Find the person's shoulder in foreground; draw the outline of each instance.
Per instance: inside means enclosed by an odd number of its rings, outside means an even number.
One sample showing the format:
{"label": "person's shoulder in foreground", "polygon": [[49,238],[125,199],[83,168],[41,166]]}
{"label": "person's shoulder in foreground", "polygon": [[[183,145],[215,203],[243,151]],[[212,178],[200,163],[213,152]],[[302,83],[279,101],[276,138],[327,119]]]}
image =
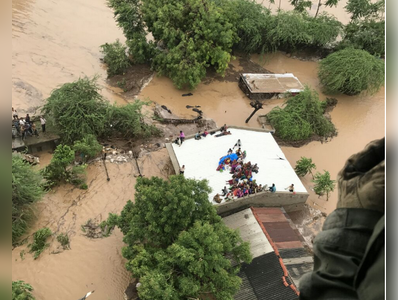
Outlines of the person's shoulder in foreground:
{"label": "person's shoulder in foreground", "polygon": [[373,300],[385,298],[385,267],[384,263],[385,253],[385,242],[384,238],[385,226],[385,201],[384,197],[385,185],[385,138],[370,142],[364,150],[351,156],[347,161],[344,167],[338,174],[338,198],[337,209],[326,218],[322,231],[316,237],[313,244],[314,258],[314,271],[302,277],[299,285],[300,293],[300,299],[304,300],[329,299],[346,299]]}

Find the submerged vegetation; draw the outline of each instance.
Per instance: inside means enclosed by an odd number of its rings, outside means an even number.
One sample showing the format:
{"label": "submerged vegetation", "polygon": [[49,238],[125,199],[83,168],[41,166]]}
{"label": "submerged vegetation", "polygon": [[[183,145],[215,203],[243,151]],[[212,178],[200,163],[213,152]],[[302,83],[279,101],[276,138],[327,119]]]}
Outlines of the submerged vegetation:
{"label": "submerged vegetation", "polygon": [[273,109],[267,114],[267,118],[270,123],[276,130],[275,135],[286,141],[297,141],[304,140],[315,134],[321,137],[329,137],[335,134],[336,130],[333,124],[323,115],[327,105],[327,101],[320,101],[318,94],[315,90],[312,90],[307,86],[304,91],[294,96],[288,96],[283,108],[277,107]]}
{"label": "submerged vegetation", "polygon": [[34,259],[37,259],[40,255],[49,245],[47,242],[47,240],[52,234],[51,230],[49,228],[45,227],[40,229],[33,234],[33,243],[28,245],[29,251],[30,253],[34,252]]}
{"label": "submerged vegetation", "polygon": [[[159,134],[159,132],[155,127],[144,122],[144,117],[141,111],[142,106],[148,104],[138,100],[122,107],[111,105],[102,97],[96,77],[91,78],[83,77],[74,82],[65,84],[52,92],[44,107],[44,111],[49,121],[60,135],[65,145],[73,145],[75,141],[84,140],[88,135],[92,135],[97,138],[119,133],[128,138],[147,138],[154,134]],[[122,122],[124,126],[116,126]]]}
{"label": "submerged vegetation", "polygon": [[21,155],[13,152],[12,157],[12,244],[15,245],[21,236],[26,232],[28,223],[32,216],[31,209],[31,204],[41,199],[43,194],[43,190],[41,186],[42,178],[38,172],[34,171],[28,163],[24,161]]}
{"label": "submerged vegetation", "polygon": [[116,75],[123,74],[127,70],[131,63],[129,59],[126,54],[127,47],[122,44],[118,39],[116,42],[110,44],[106,43],[100,46],[101,47],[101,51],[104,55],[104,61],[107,65],[107,72],[109,77]]}
{"label": "submerged vegetation", "polygon": [[377,92],[384,83],[384,61],[371,55],[367,51],[356,49],[348,48],[331,54],[320,62],[318,75],[321,83],[324,87],[325,92],[330,94],[339,92],[349,95],[356,95],[363,91],[366,91],[372,93]]}
{"label": "submerged vegetation", "polygon": [[[218,299],[230,299],[239,289],[241,280],[237,275],[240,262],[250,263],[251,259],[248,243],[243,242],[238,232],[230,229],[224,225],[216,210],[208,200],[209,187],[206,181],[199,181],[187,179],[183,176],[170,176],[170,182],[156,177],[149,178],[137,178],[135,202],[128,201],[117,220],[117,225],[124,234],[124,241],[127,245],[123,250],[123,255],[128,261],[126,267],[136,278],[140,278],[141,285],[138,289],[139,297],[145,300],[184,299],[189,298],[196,299],[205,294],[211,294]],[[239,264],[233,268],[231,259]]]}
{"label": "submerged vegetation", "polygon": [[35,300],[35,297],[32,295],[33,287],[29,284],[21,280],[17,280],[19,281],[12,281],[12,300]]}

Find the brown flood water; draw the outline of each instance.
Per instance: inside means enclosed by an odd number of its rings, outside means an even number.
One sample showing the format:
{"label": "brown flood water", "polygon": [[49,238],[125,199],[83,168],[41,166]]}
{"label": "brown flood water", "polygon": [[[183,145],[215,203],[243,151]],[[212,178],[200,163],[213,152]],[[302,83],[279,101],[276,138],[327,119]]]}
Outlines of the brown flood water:
{"label": "brown flood water", "polygon": [[[90,218],[105,219],[109,212],[120,212],[128,199],[133,199],[136,170],[134,164],[107,164],[111,180],[107,183],[103,165],[98,163],[88,167],[89,190],[85,191],[63,186],[48,194],[35,206],[36,218],[28,235],[47,225],[54,233],[69,232],[71,239],[71,249],[58,254],[49,254],[57,249],[56,235],[52,237],[50,248],[44,251],[39,259],[34,261],[31,254],[25,253],[23,261],[20,256],[21,251],[26,250],[26,245],[15,248],[12,253],[12,280],[23,280],[33,285],[36,299],[79,299],[89,290],[96,289],[93,300],[123,300],[123,292],[131,278],[124,267],[125,262],[121,255],[122,235],[118,230],[106,239],[91,240],[83,236],[80,227]],[[111,87],[106,82],[106,70],[99,60],[101,56],[99,46],[106,42],[113,42],[118,38],[124,42],[124,37],[114,21],[112,12],[106,5],[106,0],[68,1],[14,0],[12,13],[13,45],[13,71],[12,104],[22,113],[34,111],[55,87],[84,75],[91,76],[98,74],[103,95],[113,102],[126,103],[119,90]],[[384,136],[385,113],[384,88],[375,95],[354,97],[338,96],[339,103],[330,115],[340,134],[325,145],[315,141],[301,148],[282,147],[292,166],[302,156],[311,157],[320,171],[327,170],[335,177],[349,155],[360,150],[370,141]],[[260,127],[256,119],[258,114],[265,114],[277,105],[281,105],[284,100],[271,100],[245,125],[245,120],[252,111],[248,100],[238,88],[237,82],[224,82],[214,81],[209,84],[200,84],[191,97],[181,97],[188,92],[175,89],[168,78],[155,77],[138,96],[142,99],[147,98],[167,106],[175,113],[182,116],[194,116],[193,112],[187,109],[185,105],[200,105],[206,117],[213,118],[219,126],[224,123],[252,127]],[[293,72],[301,82],[319,90],[316,73],[317,63],[299,61],[277,53],[263,58],[264,67],[276,73]],[[168,153],[163,150],[140,159],[140,167],[145,176],[165,176],[162,171]],[[325,212],[332,211],[336,203],[336,191],[327,202],[310,191],[311,183],[308,177],[303,180],[311,194],[309,204]],[[343,9],[346,1],[340,1],[337,9],[325,9],[336,15],[341,22],[346,23],[348,18]],[[48,153],[40,153],[40,169],[49,162],[51,157]],[[281,1],[282,9],[290,9],[286,0]],[[236,60],[233,64],[237,72],[241,68]],[[253,57],[253,61],[260,61],[260,57]],[[264,0],[262,4],[268,7],[268,1]],[[275,10],[279,1],[270,8]],[[315,13],[316,7],[312,7],[311,14]]]}

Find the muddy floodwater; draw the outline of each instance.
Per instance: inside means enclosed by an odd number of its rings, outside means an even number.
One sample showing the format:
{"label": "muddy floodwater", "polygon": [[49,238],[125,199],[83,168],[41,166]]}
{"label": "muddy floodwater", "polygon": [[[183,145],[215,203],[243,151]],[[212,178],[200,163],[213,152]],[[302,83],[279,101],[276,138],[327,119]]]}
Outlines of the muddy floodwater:
{"label": "muddy floodwater", "polygon": [[[43,200],[34,207],[36,217],[29,232],[28,237],[37,229],[47,226],[54,232],[50,247],[44,251],[38,260],[33,260],[32,255],[28,253],[26,244],[15,248],[12,253],[12,280],[25,280],[32,285],[37,299],[78,299],[91,290],[96,289],[92,300],[122,300],[124,291],[130,280],[130,275],[124,268],[125,261],[121,256],[122,234],[117,230],[108,238],[90,240],[82,234],[81,225],[90,219],[104,220],[110,212],[119,213],[128,199],[133,199],[137,172],[133,163],[107,165],[111,180],[107,182],[104,167],[100,162],[88,166],[88,191],[80,190],[67,185],[60,187],[45,195]],[[84,75],[91,76],[98,75],[103,94],[109,101],[121,104],[129,102],[121,94],[121,90],[110,86],[106,79],[106,69],[100,61],[101,55],[98,47],[102,44],[125,39],[114,21],[112,12],[106,5],[106,0],[66,1],[32,0],[14,0],[12,8],[12,20],[13,47],[12,104],[21,113],[33,113],[42,105],[53,89],[64,83],[73,81]],[[326,143],[312,142],[300,148],[281,147],[293,167],[301,155],[312,158],[319,171],[328,170],[334,180],[348,156],[362,149],[369,141],[385,136],[385,103],[384,88],[374,95],[335,96],[339,102],[331,113],[331,118],[338,131],[338,136]],[[223,80],[208,80],[193,91],[175,89],[169,78],[155,76],[137,97],[148,99],[167,106],[173,113],[185,117],[197,116],[185,105],[200,105],[205,117],[214,119],[218,125],[227,124],[258,128],[257,115],[267,113],[274,107],[283,104],[283,100],[270,100],[246,125],[245,120],[252,111],[248,100],[238,87],[237,76]],[[307,84],[318,91],[322,100],[327,97],[321,93],[317,75],[317,62],[296,60],[281,53],[253,56],[252,61],[275,73],[292,72],[303,84]],[[146,156],[140,160],[140,169],[147,176],[166,176],[163,169],[167,161],[167,152],[162,150]],[[303,181],[310,194],[308,204],[328,214],[336,207],[337,193],[333,191],[328,202],[323,196],[319,198],[312,191],[311,177],[307,176]],[[69,233],[72,248],[59,253],[56,237],[58,233]],[[324,8],[329,12],[335,14],[341,22],[347,23],[349,19],[343,8],[347,2],[342,0],[336,8]],[[237,74],[244,69],[238,58],[231,63],[231,71]],[[49,163],[52,156],[48,153],[40,153],[41,167]],[[271,4],[267,1],[256,1],[275,11],[280,3]],[[282,0],[281,9],[290,9],[288,1]],[[314,4],[309,14],[314,14],[317,8]],[[182,97],[187,92],[192,92],[192,96]]]}

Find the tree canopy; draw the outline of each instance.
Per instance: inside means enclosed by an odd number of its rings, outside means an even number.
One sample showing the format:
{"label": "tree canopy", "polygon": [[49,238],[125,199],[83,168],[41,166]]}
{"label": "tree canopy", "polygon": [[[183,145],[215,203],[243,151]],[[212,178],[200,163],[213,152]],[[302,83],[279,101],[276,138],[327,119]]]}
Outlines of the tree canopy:
{"label": "tree canopy", "polygon": [[73,145],[75,141],[82,140],[89,135],[100,137],[105,135],[109,136],[113,133],[117,133],[121,134],[125,137],[134,137],[143,138],[148,137],[153,134],[159,134],[159,131],[154,126],[148,125],[144,122],[141,110],[142,106],[148,104],[137,100],[124,106],[111,105],[102,97],[96,77],[90,79],[85,77],[79,79],[74,82],[65,84],[52,92],[44,107],[44,112],[48,118],[49,122],[60,135],[63,143],[69,145]]}
{"label": "tree canopy", "polygon": [[325,92],[330,93],[335,93],[339,92],[349,95],[356,95],[363,91],[366,91],[372,93],[377,92],[384,83],[384,61],[371,55],[367,51],[356,49],[348,48],[332,53],[320,62],[319,67],[318,75],[321,83],[324,87]]}
{"label": "tree canopy", "polygon": [[35,202],[41,199],[43,192],[41,185],[42,178],[39,173],[32,169],[32,167],[26,162],[25,162],[20,154],[14,153],[12,155],[12,243],[13,245],[17,243],[19,238],[26,232],[27,226],[31,213],[30,205]]}
{"label": "tree canopy", "polygon": [[21,280],[17,280],[19,281],[12,281],[12,300],[35,300],[35,297],[32,295],[33,287],[29,284]]}
{"label": "tree canopy", "polygon": [[325,101],[320,101],[318,93],[306,86],[304,90],[297,95],[288,97],[284,104],[285,108],[276,107],[267,114],[267,117],[270,123],[276,130],[275,134],[281,138],[288,141],[297,141],[307,139],[313,134],[324,137],[333,136],[336,130],[333,124],[323,115],[327,104]]}
{"label": "tree canopy", "polygon": [[107,72],[109,77],[120,74],[124,74],[124,73],[131,64],[129,59],[126,54],[127,47],[122,44],[118,39],[116,42],[110,44],[106,43],[100,46],[101,47],[101,51],[104,55],[104,62],[108,65]]}
{"label": "tree canopy", "polygon": [[[118,218],[118,225],[125,236],[124,241],[127,245],[123,250],[123,256],[128,259],[126,267],[141,283],[138,292],[141,299],[153,300],[197,298],[202,295],[212,295],[219,299],[232,300],[234,295],[240,286],[240,278],[236,275],[239,269],[239,263],[243,261],[250,262],[251,258],[248,243],[243,242],[238,232],[227,228],[208,199],[210,189],[205,180],[199,181],[188,179],[181,176],[171,176],[169,182],[156,177],[148,178],[138,178],[136,186],[135,203],[129,201]],[[233,267],[231,259],[238,263],[237,267]]]}

